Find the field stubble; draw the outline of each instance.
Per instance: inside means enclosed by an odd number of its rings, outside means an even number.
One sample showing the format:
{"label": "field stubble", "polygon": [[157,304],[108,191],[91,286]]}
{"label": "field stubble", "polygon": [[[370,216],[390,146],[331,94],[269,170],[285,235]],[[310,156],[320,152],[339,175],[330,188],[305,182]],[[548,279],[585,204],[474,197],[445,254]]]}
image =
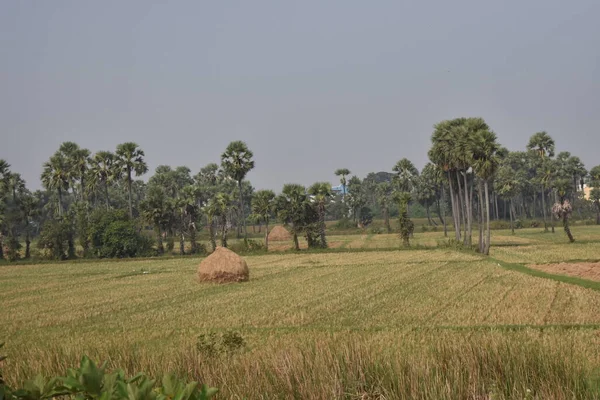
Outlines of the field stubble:
{"label": "field stubble", "polygon": [[[84,353],[132,373],[142,371],[158,376],[168,370],[221,388],[221,398],[490,398],[523,398],[530,395],[540,398],[598,398],[596,369],[600,364],[600,292],[548,279],[543,279],[504,269],[497,263],[474,254],[439,249],[435,250],[276,254],[247,257],[252,279],[248,283],[228,285],[197,284],[193,279],[199,259],[146,260],[123,263],[103,262],[0,266],[0,302],[4,314],[0,337],[7,342],[4,375],[9,382],[18,383],[38,372],[60,374]],[[495,241],[507,245],[492,248],[495,259],[546,262],[568,257],[579,259],[596,245],[591,241],[576,246],[555,242],[554,238],[527,232],[519,237],[497,231]],[[199,334],[237,330],[248,344],[238,353],[207,356],[196,346]],[[386,246],[394,235],[349,236],[346,246]],[[426,233],[420,240],[438,240],[439,234]]]}

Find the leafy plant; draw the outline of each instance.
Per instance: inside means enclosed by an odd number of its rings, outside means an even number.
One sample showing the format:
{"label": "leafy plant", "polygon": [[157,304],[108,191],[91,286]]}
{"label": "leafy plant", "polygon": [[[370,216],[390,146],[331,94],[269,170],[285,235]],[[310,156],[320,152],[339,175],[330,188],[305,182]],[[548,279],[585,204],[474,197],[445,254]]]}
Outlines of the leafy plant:
{"label": "leafy plant", "polygon": [[69,369],[65,377],[59,377],[47,378],[41,375],[25,382],[22,388],[14,389],[7,387],[0,373],[0,399],[5,400],[36,400],[60,398],[71,398],[83,400],[175,400],[207,400],[211,398],[217,393],[217,389],[193,382],[187,383],[170,374],[165,375],[159,385],[144,374],[140,373],[131,378],[127,378],[122,370],[117,370],[111,373],[106,373],[106,363],[98,367],[89,357],[84,356],[78,369]]}

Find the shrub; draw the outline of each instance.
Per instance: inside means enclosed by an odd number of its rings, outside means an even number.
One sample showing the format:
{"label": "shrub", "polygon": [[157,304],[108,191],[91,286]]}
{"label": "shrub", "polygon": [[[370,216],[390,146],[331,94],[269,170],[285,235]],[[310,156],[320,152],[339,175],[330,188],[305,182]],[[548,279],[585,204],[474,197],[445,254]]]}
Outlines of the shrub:
{"label": "shrub", "polygon": [[138,228],[125,211],[121,210],[117,210],[108,212],[99,210],[92,215],[90,226],[90,240],[96,256],[101,257],[129,257],[153,255],[152,240],[148,237],[141,234]]}
{"label": "shrub", "polygon": [[69,250],[73,241],[73,234],[70,220],[66,219],[52,219],[47,221],[43,226],[37,246],[44,251],[47,258],[62,260],[69,258]]}
{"label": "shrub", "polygon": [[247,240],[228,245],[229,249],[237,253],[254,252],[259,252],[265,250],[265,246],[263,242],[257,240],[245,239]]}
{"label": "shrub", "polygon": [[360,217],[359,221],[362,226],[366,227],[372,223],[373,219],[372,210],[368,207],[365,206],[360,209]]}
{"label": "shrub", "polygon": [[344,217],[336,222],[335,224],[335,228],[340,230],[345,229],[351,229],[356,228],[356,223],[346,217]]}

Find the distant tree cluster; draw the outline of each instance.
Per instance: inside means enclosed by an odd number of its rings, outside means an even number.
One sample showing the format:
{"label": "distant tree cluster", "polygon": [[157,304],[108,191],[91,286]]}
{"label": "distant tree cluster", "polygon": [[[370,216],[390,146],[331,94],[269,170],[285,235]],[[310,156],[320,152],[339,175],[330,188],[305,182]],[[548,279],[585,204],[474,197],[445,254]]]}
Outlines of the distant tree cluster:
{"label": "distant tree cluster", "polygon": [[[188,167],[159,165],[146,183],[139,178],[148,172],[144,151],[134,142],[121,143],[114,151],[91,152],[72,142],[65,142],[43,165],[41,180],[44,189],[31,192],[19,174],[12,171],[6,161],[0,159],[0,259],[14,260],[31,257],[34,238],[41,255],[49,258],[66,259],[77,257],[134,257],[168,253],[196,254],[214,250],[218,244],[226,247],[232,231],[249,247],[247,224],[265,226],[265,245],[268,249],[269,224],[276,220],[286,225],[292,235],[294,248],[300,249],[299,237],[304,237],[310,248],[327,248],[326,220],[340,220],[351,226],[367,227],[375,217],[381,217],[386,232],[398,231],[403,245],[408,245],[415,229],[411,217],[423,215],[430,226],[443,225],[444,235],[453,228],[455,241],[471,247],[474,226],[479,228],[478,251],[489,254],[491,220],[508,220],[513,231],[527,220],[534,226],[540,217],[545,231],[554,231],[555,223],[560,221],[569,239],[574,240],[568,224],[572,218],[594,215],[596,224],[600,224],[600,164],[588,171],[579,158],[563,151],[555,155],[555,141],[545,132],[538,132],[530,138],[523,151],[510,151],[500,146],[496,135],[482,118],[459,118],[440,122],[434,126],[428,162],[420,172],[408,158],[401,159],[387,172],[370,173],[362,180],[346,168],[335,170],[343,189],[335,194],[328,182],[318,182],[308,187],[297,184],[285,184],[279,195],[270,190],[255,190],[246,178],[255,165],[252,152],[243,141],[231,142],[220,156],[220,164],[208,163],[194,175]],[[197,237],[203,230],[212,249],[207,249]],[[399,219],[396,227],[389,222],[395,215]]]}

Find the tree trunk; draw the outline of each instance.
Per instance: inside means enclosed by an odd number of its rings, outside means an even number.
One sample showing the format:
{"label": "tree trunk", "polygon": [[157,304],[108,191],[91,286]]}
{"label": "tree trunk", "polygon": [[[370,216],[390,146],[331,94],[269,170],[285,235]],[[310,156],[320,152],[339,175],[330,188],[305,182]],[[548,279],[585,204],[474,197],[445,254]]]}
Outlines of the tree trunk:
{"label": "tree trunk", "polygon": [[228,232],[227,223],[227,217],[225,216],[223,216],[221,221],[222,227],[221,242],[221,246],[226,248],[227,246],[227,236]]}
{"label": "tree trunk", "polygon": [[453,217],[455,233],[455,237],[456,241],[460,241],[459,214],[458,216],[456,202],[453,186],[452,187],[451,175],[449,171],[447,172],[448,176],[448,179],[450,191],[451,202]]}
{"label": "tree trunk", "polygon": [[510,208],[509,212],[510,216],[510,220],[511,230],[512,234],[514,234],[514,207],[513,200],[511,197],[510,202]]}
{"label": "tree trunk", "polygon": [[600,201],[595,201],[595,203],[597,211],[597,215],[596,224],[599,225],[600,225]]}
{"label": "tree trunk", "polygon": [[265,249],[268,253],[269,243],[268,236],[269,232],[268,225],[269,227],[269,223],[268,216],[265,220]]}
{"label": "tree trunk", "polygon": [[128,190],[129,200],[128,198],[129,204],[129,212],[130,218],[133,218],[133,214],[132,197],[132,184],[131,171],[129,168],[128,173],[127,180]]}
{"label": "tree trunk", "polygon": [[542,201],[543,216],[544,224],[544,231],[547,232],[548,232],[547,220],[546,215],[546,211],[545,192],[545,188],[543,184],[541,193]]}
{"label": "tree trunk", "polygon": [[473,185],[471,184],[469,188],[467,174],[466,170],[463,176],[465,187],[465,204],[467,213],[466,218],[467,216],[467,230],[466,237],[467,245],[471,246],[472,242],[472,222],[473,218],[472,214],[473,196]]}
{"label": "tree trunk", "polygon": [[479,252],[483,253],[485,248],[484,235],[483,236],[484,225],[483,220],[484,222],[483,211],[483,190],[481,180],[478,180],[478,197],[479,201],[478,212],[479,234],[479,240],[478,244]]}
{"label": "tree trunk", "polygon": [[[31,236],[29,230],[29,228],[27,228],[26,232],[25,241],[26,245],[25,256],[26,259],[30,258],[30,252]],[[28,225],[28,222],[27,223]]]}
{"label": "tree trunk", "polygon": [[570,242],[573,243],[575,240],[572,235],[569,225],[568,218],[569,217],[565,214],[563,217],[563,224],[564,230],[568,237]]}
{"label": "tree trunk", "polygon": [[105,192],[106,208],[108,212],[110,209],[110,202],[109,195],[108,184],[106,181],[104,182]]}
{"label": "tree trunk", "polygon": [[62,191],[60,187],[58,189],[58,213],[59,217],[62,217],[63,213],[62,198]]}
{"label": "tree trunk", "polygon": [[4,260],[3,242],[3,236],[0,230],[0,261]]}
{"label": "tree trunk", "polygon": [[196,229],[196,225],[194,221],[192,221],[189,228],[190,230],[191,251],[192,254],[197,254],[198,252],[197,233]]}
{"label": "tree trunk", "polygon": [[[466,206],[465,202],[466,196],[463,192],[460,176],[460,172],[457,171],[457,177],[458,189],[459,193],[458,195],[459,199],[458,204],[459,204],[462,218],[463,236],[464,235],[463,239],[463,243],[467,245],[467,213]],[[465,190],[466,192],[466,187]]]}
{"label": "tree trunk", "polygon": [[209,219],[209,231],[210,241],[213,253],[215,251],[217,246],[216,243],[215,225],[214,216],[210,216]]}
{"label": "tree trunk", "polygon": [[[448,236],[447,230],[446,209],[446,205],[445,190],[442,184],[442,199],[441,212],[443,216],[442,220],[444,231],[444,237]],[[439,208],[438,206],[438,212],[439,210],[440,206]],[[439,207],[439,203],[438,201],[438,205]]]}
{"label": "tree trunk", "polygon": [[497,193],[494,193],[495,211],[495,220],[499,220],[500,219],[499,216],[498,197]]}
{"label": "tree trunk", "polygon": [[433,225],[432,222],[430,214],[429,205],[429,203],[426,203],[426,213],[428,221],[428,225]]}
{"label": "tree trunk", "polygon": [[159,226],[158,225],[155,229],[157,236],[157,250],[159,255],[165,254],[164,253],[164,249],[162,232]]}
{"label": "tree trunk", "polygon": [[294,230],[293,236],[294,246],[295,250],[298,251],[300,250],[299,245],[297,233],[295,232],[295,228]]}
{"label": "tree trunk", "polygon": [[391,228],[389,216],[389,207],[387,203],[385,203],[383,207],[384,215],[385,226],[388,233],[391,233],[392,229]]}
{"label": "tree trunk", "polygon": [[245,213],[243,203],[242,184],[242,180],[239,180],[238,183],[239,192],[239,196],[240,212],[243,226],[244,236],[244,240],[247,240],[247,230],[245,217]]}
{"label": "tree trunk", "polygon": [[489,191],[488,182],[487,179],[484,183],[485,191],[486,216],[486,239],[484,255],[489,255],[489,252],[491,243],[491,239],[490,216],[490,210]]}
{"label": "tree trunk", "polygon": [[325,213],[325,208],[323,204],[319,205],[319,222],[320,234],[321,248],[327,248],[326,235]]}

